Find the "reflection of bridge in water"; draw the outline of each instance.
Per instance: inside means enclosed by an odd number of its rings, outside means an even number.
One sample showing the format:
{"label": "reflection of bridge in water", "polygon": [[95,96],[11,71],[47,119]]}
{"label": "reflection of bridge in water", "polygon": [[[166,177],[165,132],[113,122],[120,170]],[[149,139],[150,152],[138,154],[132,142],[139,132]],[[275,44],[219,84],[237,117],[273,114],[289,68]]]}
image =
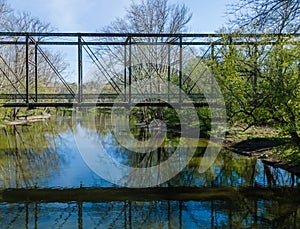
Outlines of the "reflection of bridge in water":
{"label": "reflection of bridge in water", "polygon": [[[125,106],[137,102],[141,106],[169,106],[170,101],[173,105],[183,106],[191,104],[184,101],[183,92],[193,101],[194,106],[208,106],[207,97],[197,89],[197,84],[201,84],[211,88],[209,92],[214,99],[214,89],[211,82],[205,82],[203,75],[208,74],[203,64],[206,61],[218,58],[218,51],[221,47],[233,45],[274,45],[278,39],[278,35],[262,35],[246,34],[242,35],[224,34],[121,34],[99,33],[26,33],[0,32],[0,45],[2,49],[0,53],[0,75],[2,82],[6,81],[5,90],[1,89],[0,102],[3,107],[52,107],[64,106],[68,107],[77,106],[111,106],[116,105]],[[76,77],[76,83],[71,83],[66,80],[54,59],[49,56],[49,47],[70,47],[75,50],[77,60],[75,73]],[[89,90],[87,80],[83,78],[83,71],[88,62],[93,64],[96,74],[101,76],[98,80],[89,82],[99,85],[98,91]],[[163,78],[167,86],[163,92],[158,89],[160,85],[148,85],[147,91],[140,92],[135,84],[140,80],[146,78],[153,82],[151,77]],[[45,77],[42,68],[48,68],[57,81],[55,85],[43,85],[40,79]],[[16,70],[19,66],[16,59],[23,65],[21,70]],[[172,90],[170,84],[175,85],[179,90]],[[44,90],[53,87],[53,93]],[[11,52],[11,46],[19,50]]]}
{"label": "reflection of bridge in water", "polygon": [[[297,209],[300,200],[299,189],[286,187],[273,189],[262,187],[215,187],[210,188],[170,187],[166,188],[131,189],[121,188],[102,188],[46,189],[4,189],[0,196],[0,209],[8,203],[16,205],[1,209],[4,225],[15,227],[27,227],[42,228],[46,225],[56,228],[68,227],[77,228],[87,227],[92,228],[104,227],[109,228],[140,228],[143,221],[148,226],[152,228],[168,228],[231,227],[240,227],[243,221],[254,227],[275,227],[285,225],[292,225],[297,229],[299,213]],[[261,215],[261,208],[272,208],[272,214]],[[273,207],[269,206],[271,199]],[[284,206],[279,205],[283,202]]]}

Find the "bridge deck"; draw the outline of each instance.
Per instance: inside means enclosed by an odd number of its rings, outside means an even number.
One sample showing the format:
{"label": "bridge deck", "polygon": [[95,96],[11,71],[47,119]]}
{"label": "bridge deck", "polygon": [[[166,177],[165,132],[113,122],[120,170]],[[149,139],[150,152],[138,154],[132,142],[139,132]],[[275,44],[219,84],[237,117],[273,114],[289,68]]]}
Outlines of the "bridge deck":
{"label": "bridge deck", "polygon": [[[81,102],[78,102],[78,95],[66,94],[29,94],[30,101],[28,102],[23,101],[27,94],[0,94],[0,100],[3,100],[0,103],[0,107],[28,107],[32,108],[39,107],[91,107],[95,106],[100,107],[106,107],[119,106],[123,107],[130,106],[135,106],[172,107],[170,106],[179,107],[184,107],[191,106],[191,103],[183,100],[180,102],[181,98],[180,94],[131,94],[130,97],[127,95],[109,93],[105,94],[81,94]],[[189,97],[193,102],[193,106],[197,107],[201,107],[208,106],[208,104],[205,100],[204,96],[200,94],[190,94]]]}
{"label": "bridge deck", "polygon": [[[134,106],[141,107],[145,106],[158,107],[190,107],[193,105],[190,103],[178,103],[180,102],[170,104],[166,102],[140,102],[136,104],[131,103],[127,102],[84,102],[80,103],[76,102],[40,102],[42,103],[37,102],[29,103],[15,102],[11,102],[9,103],[0,103],[0,107],[26,107],[30,108],[45,107],[70,107],[68,108],[75,107],[114,107],[112,106],[127,107]],[[208,106],[208,103],[204,102],[197,102],[193,103],[194,108],[195,107],[203,107]]]}
{"label": "bridge deck", "polygon": [[[69,94],[61,94],[63,93],[57,94],[53,94],[46,93],[48,94],[29,94],[28,98],[35,99],[56,99],[54,100],[63,99],[78,99],[78,95],[76,93],[75,95]],[[81,94],[81,98],[84,99],[115,99],[118,97],[124,97],[129,98],[129,95],[112,93],[90,93],[86,94]],[[180,94],[176,94],[172,93],[168,94],[164,94],[160,93],[162,94],[132,94],[131,93],[130,98],[135,99],[145,99],[149,98],[160,99],[166,99],[170,98],[173,100],[180,97]],[[0,94],[0,99],[8,100],[17,99],[24,99],[26,96],[26,94]],[[188,97],[192,100],[203,100],[205,99],[204,95],[200,94],[189,94]]]}

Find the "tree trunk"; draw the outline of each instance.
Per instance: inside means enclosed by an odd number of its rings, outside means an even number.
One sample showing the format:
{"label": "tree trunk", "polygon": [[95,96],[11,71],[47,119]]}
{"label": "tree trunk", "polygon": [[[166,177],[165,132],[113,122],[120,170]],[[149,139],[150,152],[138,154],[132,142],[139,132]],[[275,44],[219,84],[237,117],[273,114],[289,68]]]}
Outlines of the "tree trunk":
{"label": "tree trunk", "polygon": [[290,135],[291,135],[293,141],[299,146],[300,146],[300,137],[296,131],[290,131]]}

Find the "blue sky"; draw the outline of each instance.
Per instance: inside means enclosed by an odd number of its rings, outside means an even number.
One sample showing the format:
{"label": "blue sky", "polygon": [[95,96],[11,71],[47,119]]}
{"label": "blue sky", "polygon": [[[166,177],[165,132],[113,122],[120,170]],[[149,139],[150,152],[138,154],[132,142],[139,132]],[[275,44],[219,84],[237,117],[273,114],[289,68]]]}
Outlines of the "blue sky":
{"label": "blue sky", "polygon": [[[42,21],[46,23],[50,23],[55,30],[61,32],[96,32],[105,26],[110,24],[116,17],[123,17],[126,13],[126,8],[128,8],[131,0],[47,0],[7,0],[12,8],[17,11],[27,11],[33,16],[37,17]],[[185,3],[190,9],[193,14],[192,19],[189,24],[189,33],[213,33],[225,23],[226,19],[225,17],[226,5],[234,0],[169,0],[169,3]],[[77,49],[73,47],[51,47],[54,51],[58,51],[63,55],[64,61],[70,66],[64,74],[64,76],[70,81],[76,81],[77,61]],[[87,62],[84,67],[84,75],[88,74],[91,65]]]}
{"label": "blue sky", "polygon": [[[126,9],[129,5],[131,0],[51,0],[10,0],[8,1],[12,8],[18,11],[27,11],[39,18],[44,22],[48,22],[60,32],[94,32],[107,25],[117,17],[121,17],[125,15]],[[205,33],[214,32],[224,24],[226,20],[224,15],[226,8],[226,4],[232,2],[232,0],[180,0],[169,0],[170,3],[185,3],[190,9],[193,14],[193,17],[189,24],[190,32],[201,33]]]}

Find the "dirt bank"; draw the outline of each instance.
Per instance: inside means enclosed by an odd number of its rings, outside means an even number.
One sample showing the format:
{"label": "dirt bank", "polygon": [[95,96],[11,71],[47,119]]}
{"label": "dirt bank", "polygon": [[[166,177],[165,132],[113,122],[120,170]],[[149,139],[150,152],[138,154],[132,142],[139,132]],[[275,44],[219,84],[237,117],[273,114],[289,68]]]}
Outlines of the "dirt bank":
{"label": "dirt bank", "polygon": [[296,160],[291,160],[290,158],[284,159],[282,153],[287,149],[294,147],[289,138],[284,138],[278,134],[278,132],[276,129],[268,127],[253,127],[246,131],[243,131],[242,127],[235,127],[230,130],[227,138],[225,141],[225,147],[236,153],[246,156],[259,158],[265,163],[274,167],[278,167],[288,171],[300,177],[300,159]]}

